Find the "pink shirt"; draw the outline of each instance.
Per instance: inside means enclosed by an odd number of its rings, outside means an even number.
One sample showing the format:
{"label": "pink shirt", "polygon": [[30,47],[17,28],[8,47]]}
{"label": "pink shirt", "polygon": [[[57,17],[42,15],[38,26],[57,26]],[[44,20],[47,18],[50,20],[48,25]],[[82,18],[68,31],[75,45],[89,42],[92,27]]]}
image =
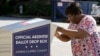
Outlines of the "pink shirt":
{"label": "pink shirt", "polygon": [[82,29],[83,29],[88,32],[91,36],[89,36],[83,39],[84,40],[78,39],[73,39],[75,38],[71,39],[72,50],[73,56],[100,56],[100,39],[99,35],[97,31],[97,28],[95,27],[97,27],[95,19],[91,16],[90,15],[86,15],[80,22],[79,24],[72,24],[71,22],[68,28],[73,30]]}

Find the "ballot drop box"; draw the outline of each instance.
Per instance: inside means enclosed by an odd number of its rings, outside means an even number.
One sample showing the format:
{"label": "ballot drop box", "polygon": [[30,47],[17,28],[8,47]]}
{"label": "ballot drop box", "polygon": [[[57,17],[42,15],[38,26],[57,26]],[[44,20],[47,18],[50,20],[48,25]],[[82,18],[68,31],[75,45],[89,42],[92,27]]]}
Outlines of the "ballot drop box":
{"label": "ballot drop box", "polygon": [[50,20],[43,19],[37,18],[33,18],[35,19],[28,20],[21,22],[16,23],[2,27],[0,29],[0,48],[1,46],[0,52],[0,56],[50,56]]}

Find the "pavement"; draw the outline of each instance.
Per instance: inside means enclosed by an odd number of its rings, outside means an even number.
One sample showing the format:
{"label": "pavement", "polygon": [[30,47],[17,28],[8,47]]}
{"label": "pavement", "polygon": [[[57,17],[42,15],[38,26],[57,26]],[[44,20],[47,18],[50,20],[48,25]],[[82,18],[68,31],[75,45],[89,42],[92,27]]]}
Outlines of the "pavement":
{"label": "pavement", "polygon": [[[50,38],[52,38],[51,41],[51,56],[72,56],[71,48],[71,44],[69,40],[69,42],[62,42],[55,37],[54,35],[53,37]],[[22,19],[18,18],[4,17],[0,17],[0,27],[1,27],[11,24],[19,22],[26,20],[28,19],[24,19],[20,18]],[[54,22],[52,22],[54,25],[60,26],[64,28],[67,28],[68,27],[68,23]],[[100,33],[100,26],[97,26],[97,29]],[[3,53],[0,53],[0,56],[6,56],[1,54]],[[55,27],[57,26],[53,26]],[[6,40],[5,39],[5,41],[6,41]]]}

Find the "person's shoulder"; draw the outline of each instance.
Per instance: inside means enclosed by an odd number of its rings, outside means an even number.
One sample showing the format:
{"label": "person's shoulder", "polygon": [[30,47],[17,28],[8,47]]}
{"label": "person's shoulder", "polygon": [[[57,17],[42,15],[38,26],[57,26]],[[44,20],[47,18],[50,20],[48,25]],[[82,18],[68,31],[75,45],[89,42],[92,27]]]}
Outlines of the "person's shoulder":
{"label": "person's shoulder", "polygon": [[86,15],[87,18],[92,18],[93,20],[93,16],[89,15]]}
{"label": "person's shoulder", "polygon": [[94,22],[96,22],[94,17],[90,15],[86,15],[85,18],[87,20]]}
{"label": "person's shoulder", "polygon": [[94,17],[90,15],[85,15],[85,19],[92,20],[94,20]]}

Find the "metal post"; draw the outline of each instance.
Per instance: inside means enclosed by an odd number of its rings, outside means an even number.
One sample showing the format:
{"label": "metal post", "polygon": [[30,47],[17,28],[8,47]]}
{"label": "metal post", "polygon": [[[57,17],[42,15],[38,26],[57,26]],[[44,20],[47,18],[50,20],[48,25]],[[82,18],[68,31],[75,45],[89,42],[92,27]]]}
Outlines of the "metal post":
{"label": "metal post", "polygon": [[52,10],[52,21],[56,21],[56,0],[51,0]]}

